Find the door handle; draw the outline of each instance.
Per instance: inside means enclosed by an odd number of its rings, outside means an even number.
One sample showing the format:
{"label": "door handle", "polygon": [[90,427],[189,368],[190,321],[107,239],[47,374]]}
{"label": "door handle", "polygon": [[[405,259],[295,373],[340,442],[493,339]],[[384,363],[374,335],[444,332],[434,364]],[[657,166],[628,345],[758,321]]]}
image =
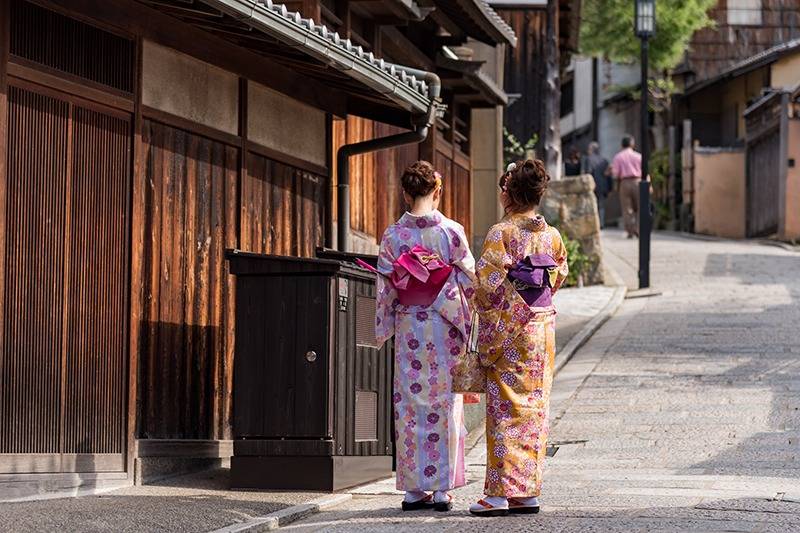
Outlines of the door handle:
{"label": "door handle", "polygon": [[305,355],[305,359],[310,363],[312,363],[316,361],[317,357],[317,353],[313,350],[308,350]]}

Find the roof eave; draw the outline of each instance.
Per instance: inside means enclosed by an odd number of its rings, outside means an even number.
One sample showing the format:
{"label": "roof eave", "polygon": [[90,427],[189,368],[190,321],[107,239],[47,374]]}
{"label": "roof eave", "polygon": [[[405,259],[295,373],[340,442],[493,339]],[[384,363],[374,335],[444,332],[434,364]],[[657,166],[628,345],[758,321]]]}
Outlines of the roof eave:
{"label": "roof eave", "polygon": [[770,65],[780,59],[783,55],[800,50],[800,39],[795,39],[763,51],[733,65],[712,78],[701,81],[686,88],[684,92],[684,96],[689,96],[714,85],[750,72],[759,68]]}
{"label": "roof eave", "polygon": [[391,68],[382,60],[375,59],[372,53],[367,52],[324,27],[318,25],[309,19],[303,19],[299,13],[290,13],[286,7],[268,0],[257,2],[250,0],[202,0],[207,3],[248,25],[291,46],[296,46],[312,57],[347,75],[387,98],[400,107],[414,114],[425,114],[432,103],[423,90],[427,87],[424,83],[395,68]]}

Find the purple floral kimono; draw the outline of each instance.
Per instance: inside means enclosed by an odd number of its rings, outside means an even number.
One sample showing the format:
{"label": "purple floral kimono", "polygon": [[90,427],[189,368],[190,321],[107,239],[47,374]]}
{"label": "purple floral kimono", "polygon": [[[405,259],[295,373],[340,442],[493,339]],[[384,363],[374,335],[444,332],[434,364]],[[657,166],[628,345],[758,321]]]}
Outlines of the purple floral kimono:
{"label": "purple floral kimono", "polygon": [[[414,216],[407,212],[394,224],[387,229],[381,243],[377,269],[384,275],[378,276],[376,335],[381,344],[394,335],[395,349],[394,404],[397,462],[397,490],[449,490],[465,484],[464,461],[464,440],[466,432],[463,420],[463,396],[451,392],[451,370],[456,360],[464,354],[471,320],[469,301],[473,293],[474,259],[469,249],[463,227],[434,210],[430,215]],[[400,255],[413,249],[417,245],[421,245],[454,267],[443,287],[431,305],[402,305],[389,278]]]}

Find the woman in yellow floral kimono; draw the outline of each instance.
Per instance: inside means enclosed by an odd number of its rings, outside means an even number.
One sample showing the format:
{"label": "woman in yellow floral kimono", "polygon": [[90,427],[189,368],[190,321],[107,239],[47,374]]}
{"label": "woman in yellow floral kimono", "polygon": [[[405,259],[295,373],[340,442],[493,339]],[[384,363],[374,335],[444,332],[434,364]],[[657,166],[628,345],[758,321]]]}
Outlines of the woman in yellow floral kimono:
{"label": "woman in yellow floral kimono", "polygon": [[476,300],[479,316],[478,351],[487,372],[486,398],[487,402],[486,434],[487,452],[485,498],[470,507],[472,514],[487,516],[538,512],[548,429],[549,397],[552,383],[555,351],[554,308],[549,298],[561,285],[568,273],[566,251],[559,232],[534,212],[547,188],[549,178],[541,161],[528,160],[510,164],[508,172],[500,179],[501,195],[507,216],[488,232],[481,257],[476,266],[477,275]]}

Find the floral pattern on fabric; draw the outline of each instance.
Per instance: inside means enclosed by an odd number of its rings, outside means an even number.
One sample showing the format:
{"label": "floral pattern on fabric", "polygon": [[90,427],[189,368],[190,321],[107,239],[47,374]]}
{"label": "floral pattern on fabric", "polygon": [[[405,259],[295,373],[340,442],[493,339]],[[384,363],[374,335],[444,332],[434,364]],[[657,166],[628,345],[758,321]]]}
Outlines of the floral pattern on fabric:
{"label": "floral pattern on fabric", "polygon": [[[463,400],[461,395],[451,393],[451,370],[458,358],[463,356],[471,320],[469,301],[473,295],[474,259],[469,249],[463,227],[436,211],[426,216],[414,216],[407,213],[385,231],[380,247],[378,269],[383,275],[378,276],[376,334],[379,344],[394,336],[395,352],[394,407],[397,465],[397,490],[447,490],[465,485]],[[420,245],[438,254],[443,261],[455,267],[434,302],[428,306],[400,304],[396,291],[389,279],[395,259],[416,245]]]}
{"label": "floral pattern on fabric", "polygon": [[555,353],[555,312],[553,308],[534,308],[528,306],[506,278],[508,270],[519,261],[530,254],[545,253],[553,257],[558,267],[553,293],[561,286],[568,273],[566,250],[557,230],[547,225],[541,216],[530,218],[513,214],[493,227],[487,235],[482,256],[477,264],[476,302],[480,318],[478,344],[483,364],[487,367],[487,462],[485,494],[491,496],[520,497],[539,496],[541,489],[543,464],[549,427],[548,414]]}

